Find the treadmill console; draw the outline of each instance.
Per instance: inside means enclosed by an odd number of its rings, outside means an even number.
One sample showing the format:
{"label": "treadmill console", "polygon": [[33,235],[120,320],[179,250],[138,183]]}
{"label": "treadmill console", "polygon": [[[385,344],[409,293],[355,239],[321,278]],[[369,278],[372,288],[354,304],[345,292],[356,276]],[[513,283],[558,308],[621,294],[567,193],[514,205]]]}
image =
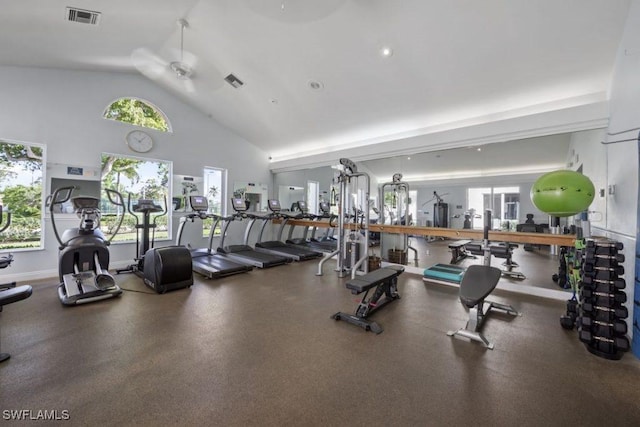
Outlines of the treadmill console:
{"label": "treadmill console", "polygon": [[207,199],[203,196],[190,196],[189,199],[192,210],[196,212],[206,212],[208,209],[208,203]]}
{"label": "treadmill console", "polygon": [[232,198],[232,206],[235,212],[245,212],[247,209],[247,207],[244,199],[240,198]]}
{"label": "treadmill console", "polygon": [[268,202],[268,207],[272,212],[277,213],[281,211],[281,206],[279,200],[275,199],[269,199]]}

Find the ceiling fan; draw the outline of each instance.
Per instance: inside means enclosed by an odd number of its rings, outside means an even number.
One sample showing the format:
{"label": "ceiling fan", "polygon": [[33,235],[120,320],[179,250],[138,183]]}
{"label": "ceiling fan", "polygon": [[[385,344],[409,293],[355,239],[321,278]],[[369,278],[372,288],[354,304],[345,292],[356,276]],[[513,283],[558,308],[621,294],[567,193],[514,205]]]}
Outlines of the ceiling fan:
{"label": "ceiling fan", "polygon": [[185,19],[179,19],[177,23],[180,29],[180,49],[165,49],[165,57],[172,58],[169,60],[147,48],[139,48],[134,50],[131,55],[132,62],[136,69],[151,80],[157,81],[181,91],[192,93],[196,91],[196,81],[206,79],[214,85],[209,84],[210,88],[214,89],[222,85],[223,81],[218,71],[197,58],[194,54],[184,50],[184,30],[190,26]]}

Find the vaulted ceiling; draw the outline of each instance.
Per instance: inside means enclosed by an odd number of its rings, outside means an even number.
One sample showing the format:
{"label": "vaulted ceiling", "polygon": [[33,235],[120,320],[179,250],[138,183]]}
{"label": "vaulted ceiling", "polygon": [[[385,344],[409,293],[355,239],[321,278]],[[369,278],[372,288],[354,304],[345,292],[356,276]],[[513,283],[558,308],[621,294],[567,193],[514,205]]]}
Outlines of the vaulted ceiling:
{"label": "vaulted ceiling", "polygon": [[[10,65],[141,73],[270,154],[275,160],[379,143],[399,134],[419,134],[440,126],[481,117],[497,121],[516,111],[542,111],[575,103],[606,100],[630,0],[135,0],[46,0],[0,0],[0,65]],[[100,12],[97,25],[69,22],[66,6]],[[169,64],[180,60],[193,74],[186,80],[176,77]],[[222,79],[231,73],[245,84],[236,89]],[[189,23],[182,34],[184,51],[181,55],[181,17]]]}

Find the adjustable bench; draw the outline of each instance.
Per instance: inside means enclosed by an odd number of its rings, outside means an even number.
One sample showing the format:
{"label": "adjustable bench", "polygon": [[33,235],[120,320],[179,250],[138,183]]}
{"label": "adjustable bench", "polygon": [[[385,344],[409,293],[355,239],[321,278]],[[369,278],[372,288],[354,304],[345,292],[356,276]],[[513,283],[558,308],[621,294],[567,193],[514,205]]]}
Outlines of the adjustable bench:
{"label": "adjustable bench", "polygon": [[[387,304],[392,301],[400,298],[397,289],[397,277],[404,272],[404,267],[398,266],[389,266],[375,270],[364,275],[351,280],[346,283],[347,289],[351,290],[352,294],[357,295],[364,292],[362,299],[355,311],[354,315],[338,312],[330,317],[336,320],[342,320],[378,334],[384,331],[377,323],[368,321],[367,317]],[[372,287],[376,287],[374,294],[371,298],[367,300],[367,296]],[[380,302],[380,298],[384,295],[385,299]]]}
{"label": "adjustable bench", "polygon": [[[505,259],[503,265],[507,268],[502,271],[502,275],[521,280],[526,278],[524,274],[513,269],[519,266],[516,262],[512,260],[513,249],[518,247],[518,244],[508,243],[500,243],[498,244],[492,244],[489,246],[491,255],[497,258]],[[472,254],[482,256],[484,255],[483,242],[474,241],[465,245],[467,251]]]}
{"label": "adjustable bench", "polygon": [[[16,285],[10,283],[9,287],[0,287],[0,312],[4,306],[27,298],[31,296],[32,292],[32,287],[28,285],[25,285],[17,287],[11,287]],[[0,363],[10,358],[10,355],[6,353],[0,353]]]}
{"label": "adjustable bench", "polygon": [[471,256],[466,250],[465,246],[471,242],[471,240],[458,240],[449,244],[448,246],[451,251],[452,255],[451,259],[450,264],[456,264],[462,260],[466,258]]}
{"label": "adjustable bench", "polygon": [[472,265],[466,271],[461,282],[459,292],[459,297],[462,304],[469,308],[469,319],[465,327],[456,331],[449,331],[446,335],[453,336],[461,336],[476,341],[481,342],[487,349],[494,349],[494,344],[488,341],[480,331],[486,317],[492,309],[502,310],[510,315],[517,316],[520,315],[513,307],[493,302],[486,301],[488,305],[485,310],[484,306],[486,297],[494,290],[497,285],[502,273],[500,269],[494,267],[481,265]]}

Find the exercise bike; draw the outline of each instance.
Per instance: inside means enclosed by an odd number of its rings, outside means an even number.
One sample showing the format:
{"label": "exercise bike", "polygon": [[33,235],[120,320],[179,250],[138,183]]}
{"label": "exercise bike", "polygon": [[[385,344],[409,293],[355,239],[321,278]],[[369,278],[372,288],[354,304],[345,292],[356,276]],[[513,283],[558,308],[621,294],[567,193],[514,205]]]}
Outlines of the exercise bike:
{"label": "exercise bike", "polygon": [[[123,269],[116,270],[117,274],[126,273],[133,273],[142,278],[145,284],[153,289],[158,293],[164,293],[169,291],[193,286],[192,259],[189,250],[183,246],[171,246],[159,248],[154,248],[155,232],[157,225],[157,218],[167,214],[167,203],[165,198],[163,207],[156,204],[152,199],[140,199],[133,205],[130,193],[127,200],[127,208],[130,214],[135,217],[136,239],[136,254],[135,263]],[[160,213],[154,218],[151,222],[151,213]],[[142,223],[141,223],[136,214],[142,214]],[[149,230],[153,231],[150,236]]]}
{"label": "exercise bike", "polygon": [[[119,230],[124,218],[124,202],[121,194],[115,190],[105,189],[109,202],[117,207],[119,219],[111,238],[107,239],[99,228],[102,214],[99,208],[100,199],[88,196],[71,197],[75,186],[58,188],[50,198],[49,207],[54,234],[59,244],[59,278],[61,282],[58,288],[58,296],[63,305],[72,306],[120,296],[122,291],[108,271],[109,259],[109,252],[108,247]],[[79,227],[65,230],[61,237],[57,228],[55,215],[56,207],[60,207],[70,199],[74,210],[80,221]]]}

